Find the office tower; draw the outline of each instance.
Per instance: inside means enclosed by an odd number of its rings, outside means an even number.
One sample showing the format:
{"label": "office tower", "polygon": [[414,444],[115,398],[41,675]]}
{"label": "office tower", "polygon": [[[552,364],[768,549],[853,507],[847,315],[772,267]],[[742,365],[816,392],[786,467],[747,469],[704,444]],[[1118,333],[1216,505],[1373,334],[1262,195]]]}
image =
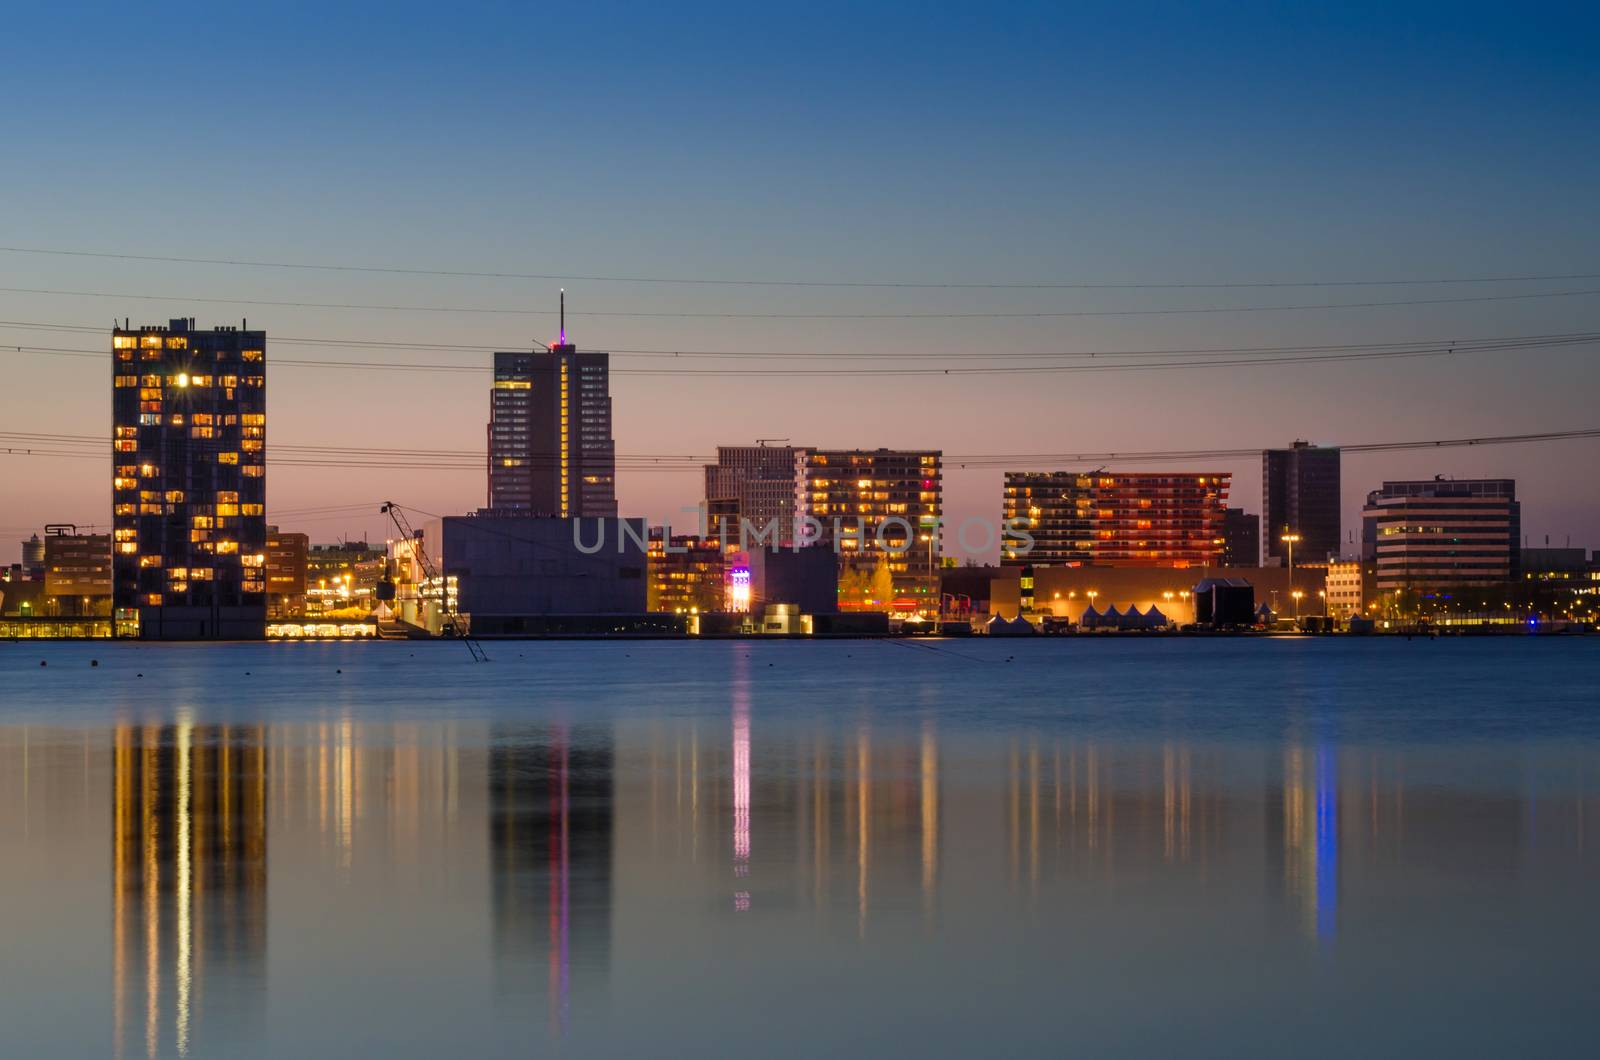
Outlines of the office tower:
{"label": "office tower", "polygon": [[831,546],[839,557],[841,597],[846,596],[846,586],[859,579],[880,577],[878,569],[885,566],[893,589],[890,601],[872,597],[875,609],[935,611],[938,606],[939,522],[942,516],[941,454],[938,450],[801,450],[796,454],[795,507],[797,520],[816,519],[797,530],[796,539]]}
{"label": "office tower", "polygon": [[1515,481],[1508,479],[1456,480],[1439,477],[1432,480],[1384,482],[1381,488],[1369,493],[1363,513],[1363,555],[1376,563],[1376,592],[1416,591],[1431,592],[1467,587],[1503,586],[1509,583],[1520,567],[1520,504],[1515,498]]}
{"label": "office tower", "polygon": [[1224,546],[1223,531],[1230,474],[1207,472],[1056,472],[1006,472],[1002,514],[1008,527],[1020,527],[1033,537],[1033,547],[1025,553],[1017,539],[1008,540],[1002,549],[1003,566],[1078,565],[1116,567],[1201,567],[1217,565]]}
{"label": "office tower", "polygon": [[1255,567],[1259,565],[1260,531],[1260,516],[1254,513],[1249,513],[1240,508],[1226,508],[1223,521],[1223,543],[1220,564],[1227,567]]}
{"label": "office tower", "polygon": [[794,531],[796,456],[806,450],[794,446],[761,442],[753,446],[718,446],[718,463],[705,465],[705,496],[708,535],[721,538],[725,532],[730,547],[737,548],[741,518],[762,533],[769,524],[777,527],[777,544],[792,544]]}
{"label": "office tower", "polygon": [[1289,531],[1298,535],[1294,552],[1297,563],[1321,564],[1341,550],[1341,499],[1340,450],[1297,440],[1287,449],[1263,450],[1263,500],[1261,524],[1261,564],[1268,565],[1285,560],[1288,546],[1281,538]]}
{"label": "office tower", "polygon": [[488,480],[488,508],[495,512],[520,515],[616,517],[615,448],[612,432],[612,407],[609,392],[609,353],[580,351],[566,339],[563,294],[561,334],[558,342],[539,352],[495,352],[490,421],[487,428]]}
{"label": "office tower", "polygon": [[265,332],[224,327],[201,331],[191,318],[170,320],[169,326],[113,329],[113,518],[115,623],[118,635],[158,639],[254,639],[265,633]]}

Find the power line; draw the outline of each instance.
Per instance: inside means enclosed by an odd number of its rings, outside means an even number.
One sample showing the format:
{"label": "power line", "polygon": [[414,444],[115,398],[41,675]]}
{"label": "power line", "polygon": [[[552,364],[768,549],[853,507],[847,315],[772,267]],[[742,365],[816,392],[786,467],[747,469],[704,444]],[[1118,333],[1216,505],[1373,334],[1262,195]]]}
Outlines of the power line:
{"label": "power line", "polygon": [[[1213,346],[1108,350],[1022,351],[990,350],[986,352],[894,351],[812,349],[792,351],[718,350],[637,348],[599,345],[593,349],[613,355],[679,359],[689,358],[897,360],[991,360],[1240,354],[1253,353],[1332,352],[1391,348],[1446,347],[1464,348],[1478,343],[1513,343],[1600,338],[1600,330],[1509,336],[1473,336],[1379,342],[1258,346]],[[528,343],[470,344],[293,336],[273,334],[268,339],[275,348],[286,345],[447,352],[527,352]],[[0,326],[29,330],[55,330],[102,335],[108,330],[103,326],[0,320]],[[104,351],[75,349],[62,351],[101,356]],[[293,362],[273,357],[273,364],[334,362]],[[60,348],[28,346],[33,350],[55,350]],[[449,366],[436,367],[469,367],[482,371],[484,366]],[[392,362],[348,362],[364,365]]]}
{"label": "power line", "polygon": [[[1207,359],[1197,356],[1178,360],[1133,362],[1117,360],[1120,354],[1103,355],[1111,362],[1043,365],[993,365],[944,367],[818,368],[611,368],[610,375],[656,377],[751,377],[938,376],[1123,372],[1400,359],[1557,348],[1600,343],[1600,333],[1585,333],[1557,339],[1509,340],[1501,343],[1443,342],[1432,345],[1335,353],[1259,354],[1253,353]],[[270,363],[280,367],[382,371],[482,374],[492,371],[492,366],[282,358],[273,358]],[[57,356],[109,358],[109,353],[80,349],[12,345],[11,352]],[[1059,354],[1093,362],[1097,354]],[[980,359],[1005,360],[1004,354]]]}
{"label": "power line", "polygon": [[[1083,452],[942,454],[943,469],[1016,468],[1044,465],[1140,463],[1257,458],[1267,446],[1154,451],[1146,450]],[[1570,430],[1423,440],[1348,443],[1335,446],[1345,453],[1355,454],[1511,445],[1600,438],[1600,427]],[[332,455],[324,459],[268,458],[273,465],[357,468],[380,466],[342,460]],[[13,449],[0,448],[0,454],[27,456],[67,456],[104,460],[107,455],[68,450],[17,447]],[[474,462],[422,464],[440,470],[483,471],[481,459]],[[647,466],[628,470],[672,472],[699,472],[701,467],[684,464]],[[686,455],[672,459],[701,461],[708,458]],[[100,446],[107,440],[77,436]]]}
{"label": "power line", "polygon": [[477,278],[697,286],[1010,290],[1182,290],[1361,287],[1570,281],[1600,279],[1600,273],[1583,273],[1446,278],[1212,282],[1030,281],[1002,282],[795,280],[670,277],[464,270],[394,266],[308,263],[221,258],[205,258],[43,248],[0,246],[0,252],[23,254],[255,268]]}
{"label": "power line", "polygon": [[[799,313],[703,311],[587,311],[580,315],[586,318],[697,319],[900,320],[1020,319],[1151,316],[1336,310],[1493,302],[1536,299],[1580,297],[1600,294],[1600,289],[1577,290],[1427,299],[1282,305],[1111,310],[858,313]],[[368,311],[554,317],[554,311],[520,308],[351,303],[136,294],[132,293],[1,287],[0,292],[52,296],[237,305]]]}

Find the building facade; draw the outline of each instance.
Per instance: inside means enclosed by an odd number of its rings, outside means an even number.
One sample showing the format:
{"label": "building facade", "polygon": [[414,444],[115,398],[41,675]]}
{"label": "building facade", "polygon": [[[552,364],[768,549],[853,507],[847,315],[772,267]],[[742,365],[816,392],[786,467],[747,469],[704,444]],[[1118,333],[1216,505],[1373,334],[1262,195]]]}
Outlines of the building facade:
{"label": "building facade", "polygon": [[265,436],[265,332],[228,327],[198,330],[192,318],[171,320],[168,326],[113,329],[113,484],[114,605],[117,633],[155,639],[257,639],[265,636],[266,599]]}
{"label": "building facade", "polygon": [[1320,447],[1297,439],[1290,448],[1263,450],[1262,461],[1263,499],[1261,525],[1261,563],[1286,562],[1288,544],[1281,539],[1286,532],[1300,535],[1295,545],[1296,562],[1322,564],[1341,551],[1341,453],[1338,448]]}
{"label": "building facade", "polygon": [[542,351],[496,352],[487,439],[488,469],[488,509],[510,515],[616,517],[615,448],[612,432],[612,404],[609,392],[609,353],[581,351],[563,340]]}
{"label": "building facade", "polygon": [[1200,567],[1219,565],[1223,552],[1226,503],[1231,477],[1227,472],[1076,472],[1006,472],[1002,513],[1006,526],[1024,529],[1034,542],[1026,551],[1017,539],[1008,540],[1002,549],[1003,566]]}
{"label": "building facade", "polygon": [[1473,587],[1506,586],[1519,570],[1521,523],[1514,479],[1455,480],[1439,477],[1432,480],[1387,482],[1369,494],[1363,513],[1363,555],[1375,564],[1375,589],[1379,594],[1416,591],[1424,594]]}
{"label": "building facade", "polygon": [[647,609],[647,529],[642,520],[585,518],[509,517],[486,513],[473,516],[454,516],[430,523],[424,534],[427,552],[439,565],[460,611],[468,615],[474,632],[508,634],[529,631],[520,620],[557,615],[643,615]]}
{"label": "building facade", "polygon": [[1367,567],[1359,557],[1329,557],[1325,577],[1325,594],[1327,613],[1332,618],[1343,619],[1362,614],[1367,602],[1367,595],[1365,571]]}
{"label": "building facade", "polygon": [[1241,508],[1227,508],[1224,514],[1221,565],[1231,567],[1254,567],[1260,565],[1260,518],[1258,514],[1246,512]]}
{"label": "building facade", "polygon": [[280,532],[277,527],[268,527],[266,575],[268,618],[300,617],[306,615],[307,577],[309,545],[309,536],[303,533]]}
{"label": "building facade", "polygon": [[111,534],[49,533],[44,540],[45,591],[55,614],[81,616],[109,613],[113,584]]}
{"label": "building facade", "polygon": [[[796,460],[805,453],[805,449],[784,444],[758,444],[753,446],[718,446],[716,464],[705,465],[705,501],[708,533],[726,541],[730,549],[738,549],[741,519],[763,534],[764,539],[780,544],[793,543],[796,522]],[[776,539],[767,539],[765,533],[768,526],[776,527]]]}
{"label": "building facade", "polygon": [[648,551],[649,582],[647,606],[649,611],[680,614],[706,613],[726,610],[725,557],[722,547],[716,538],[702,538],[691,535],[673,535],[667,540],[661,528],[652,528]]}
{"label": "building facade", "polygon": [[794,487],[797,543],[828,545],[838,557],[841,591],[847,579],[874,578],[880,566],[887,569],[893,597],[877,609],[937,611],[942,501],[942,454],[935,450],[877,450],[802,450],[797,454]]}

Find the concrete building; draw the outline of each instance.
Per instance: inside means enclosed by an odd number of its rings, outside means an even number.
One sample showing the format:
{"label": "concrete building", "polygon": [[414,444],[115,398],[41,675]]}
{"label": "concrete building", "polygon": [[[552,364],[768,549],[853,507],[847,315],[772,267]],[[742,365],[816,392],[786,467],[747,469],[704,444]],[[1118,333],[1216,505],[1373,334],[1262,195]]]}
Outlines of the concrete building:
{"label": "concrete building", "polygon": [[[501,516],[486,514],[450,517],[431,523],[424,531],[425,547],[438,565],[460,612],[469,616],[472,632],[486,635],[534,632],[539,624],[528,620],[551,616],[640,616],[647,612],[647,529],[643,520],[607,518],[568,519],[528,516]],[[439,587],[422,586],[423,599],[437,598]]]}
{"label": "concrete building", "polygon": [[615,492],[615,446],[612,431],[612,404],[609,392],[609,353],[580,351],[565,338],[564,299],[561,338],[545,350],[494,353],[490,419],[487,429],[488,509],[512,515],[612,518],[618,513]]}
{"label": "concrete building", "polygon": [[691,535],[672,535],[667,539],[662,528],[652,528],[648,547],[648,611],[689,615],[727,610],[725,577],[726,557],[718,540],[712,537],[702,538]]}
{"label": "concrete building", "polygon": [[880,563],[888,568],[894,598],[887,603],[893,610],[934,612],[938,609],[939,524],[942,517],[941,452],[933,450],[877,450],[804,450],[796,456],[795,511],[800,522],[795,539],[828,546],[837,554],[841,584],[847,576],[872,578]]}
{"label": "concrete building", "polygon": [[114,613],[117,635],[156,639],[259,639],[265,636],[266,601],[265,438],[265,332],[231,328],[197,329],[192,318],[172,319],[167,327],[116,328],[112,332]]}
{"label": "concrete building", "polygon": [[1369,575],[1374,569],[1370,562],[1365,562],[1359,557],[1330,557],[1326,569],[1324,589],[1329,617],[1344,619],[1363,613],[1375,584]]}
{"label": "concrete building", "polygon": [[41,579],[45,576],[46,562],[46,550],[44,540],[36,533],[22,543],[21,552],[22,566],[28,578],[33,579]]}
{"label": "concrete building", "polygon": [[268,617],[274,619],[305,616],[306,611],[309,541],[308,535],[301,533],[283,533],[274,526],[268,528],[266,575]]}
{"label": "concrete building", "polygon": [[1374,561],[1376,593],[1415,592],[1425,595],[1471,587],[1507,586],[1519,569],[1521,523],[1514,479],[1458,480],[1439,477],[1431,480],[1387,482],[1369,494],[1363,513],[1363,557]]}
{"label": "concrete building", "polygon": [[1006,472],[1002,516],[1008,526],[1024,526],[1034,542],[1030,550],[1008,541],[1001,553],[1004,565],[1182,568],[1218,565],[1223,552],[1226,502],[1231,476],[1221,472],[1054,472]]}
{"label": "concrete building", "polygon": [[1300,536],[1295,545],[1296,563],[1322,564],[1341,550],[1341,453],[1338,448],[1320,447],[1299,439],[1286,449],[1268,449],[1261,454],[1263,487],[1260,564],[1286,563],[1288,545],[1281,539],[1288,531]]}
{"label": "concrete building", "polygon": [[809,615],[838,613],[838,563],[828,546],[814,545],[796,549],[786,548],[761,549],[750,552],[750,613],[761,616],[769,606],[793,605],[799,613]]}
{"label": "concrete building", "polygon": [[796,504],[796,463],[806,449],[785,444],[760,444],[753,446],[718,446],[718,463],[705,465],[705,498],[708,534],[725,541],[730,550],[738,550],[741,519],[762,531],[769,525],[776,527],[776,537],[766,539],[778,544],[790,544],[794,541]]}
{"label": "concrete building", "polygon": [[112,593],[112,540],[110,534],[82,534],[64,532],[75,527],[52,527],[43,541],[45,592],[53,613],[67,616],[109,615]]}
{"label": "concrete building", "polygon": [[1236,567],[1254,567],[1260,565],[1260,515],[1245,511],[1241,508],[1227,508],[1224,513],[1223,526],[1223,543],[1220,561],[1223,566]]}

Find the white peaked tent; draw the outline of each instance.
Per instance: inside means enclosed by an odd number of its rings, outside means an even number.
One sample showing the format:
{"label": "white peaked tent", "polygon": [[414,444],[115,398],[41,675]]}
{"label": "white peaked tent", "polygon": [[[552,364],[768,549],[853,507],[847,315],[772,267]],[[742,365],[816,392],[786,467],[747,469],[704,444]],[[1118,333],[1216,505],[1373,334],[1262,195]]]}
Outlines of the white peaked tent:
{"label": "white peaked tent", "polygon": [[1152,629],[1163,629],[1169,625],[1170,621],[1153,603],[1143,616],[1145,627]]}

